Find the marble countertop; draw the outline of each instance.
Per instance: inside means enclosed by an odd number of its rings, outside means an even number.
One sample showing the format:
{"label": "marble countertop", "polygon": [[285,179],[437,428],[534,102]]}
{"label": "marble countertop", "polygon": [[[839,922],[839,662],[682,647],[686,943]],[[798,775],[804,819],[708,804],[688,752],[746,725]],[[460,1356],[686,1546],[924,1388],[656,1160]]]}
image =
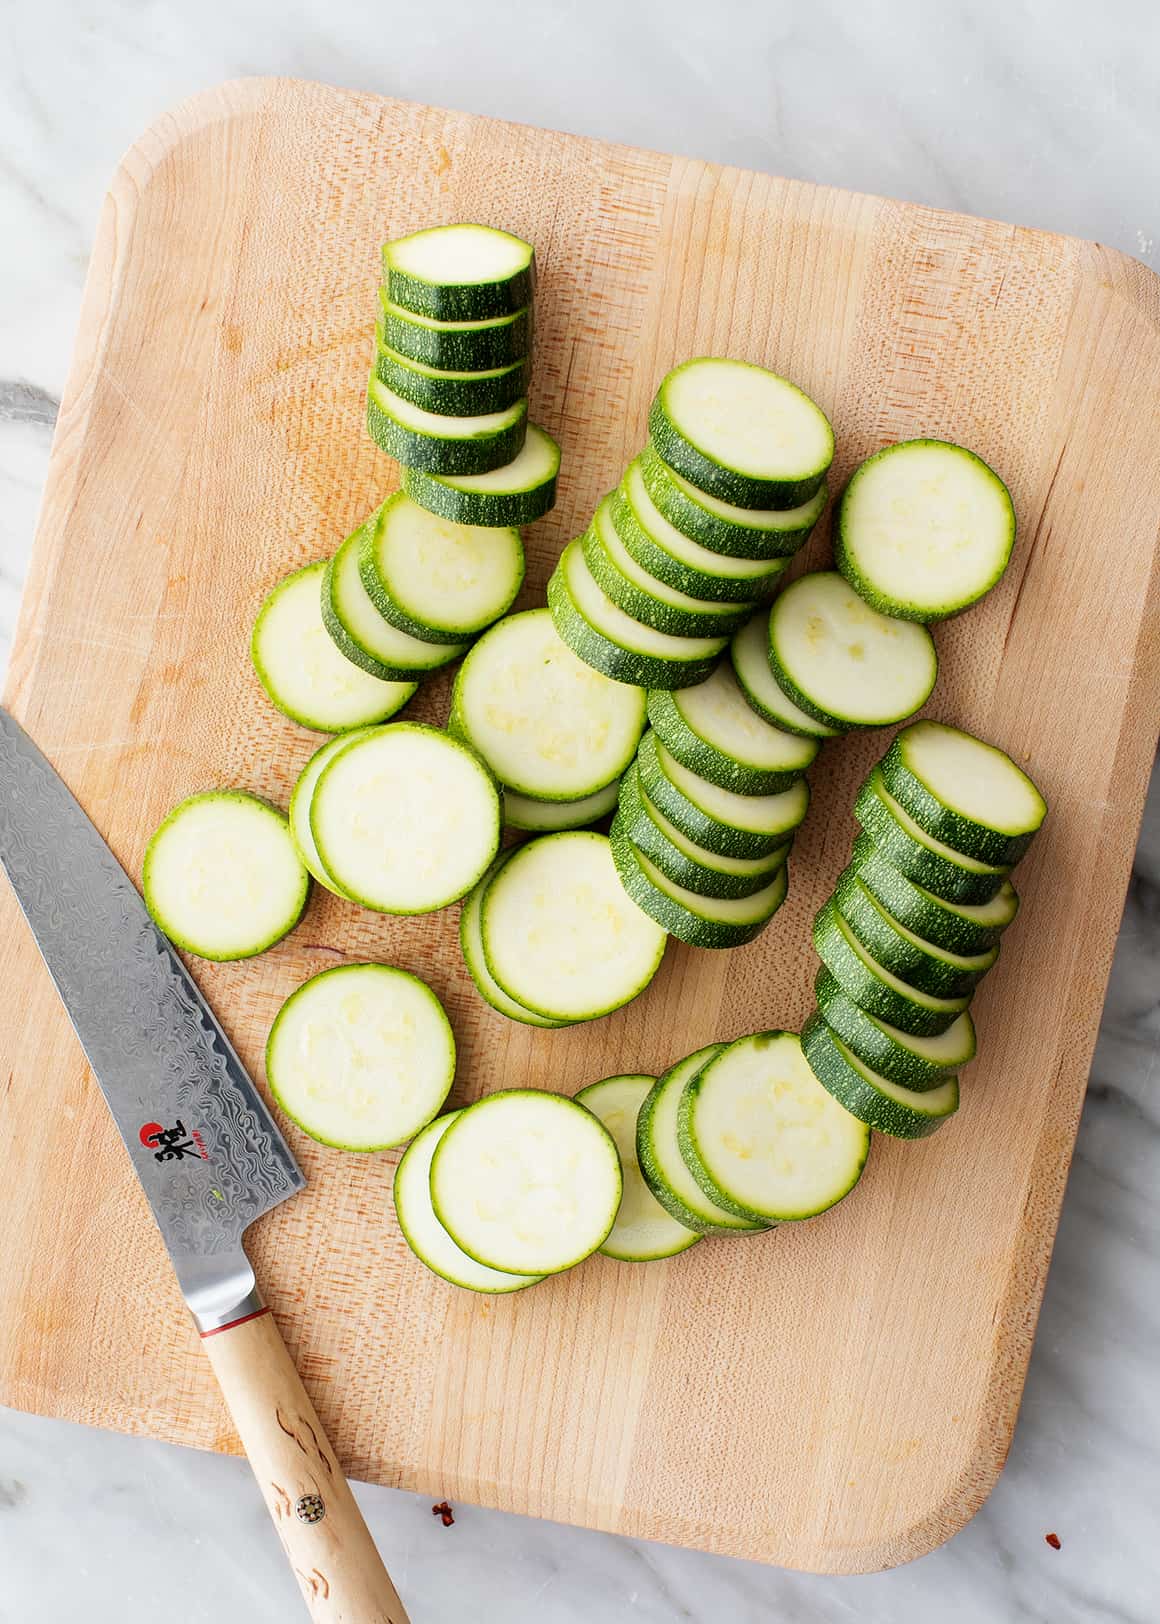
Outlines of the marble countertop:
{"label": "marble countertop", "polygon": [[[1154,157],[1160,146],[1160,14],[1150,0],[1119,0],[1095,9],[1072,0],[867,0],[792,7],[769,0],[639,2],[552,0],[536,8],[467,0],[410,8],[365,0],[210,0],[196,7],[164,0],[43,0],[5,9],[0,39],[0,664],[15,620],[93,229],[105,183],[122,150],[168,103],[226,77],[255,73],[300,75],[1096,237],[1160,268],[1160,204]],[[1160,1389],[1155,1381],[1160,1272],[1160,773],[1150,797],[1021,1416],[1006,1472],[979,1516],[944,1548],[902,1570],[850,1579],[809,1576],[462,1507],[446,1530],[423,1499],[373,1487],[357,1492],[416,1624],[627,1624],[632,1621],[918,1624],[1154,1624],[1160,1612],[1160,1546],[1153,1521],[1160,1492]],[[0,1624],[201,1624],[223,1620],[265,1624],[303,1615],[245,1464],[0,1411]]]}

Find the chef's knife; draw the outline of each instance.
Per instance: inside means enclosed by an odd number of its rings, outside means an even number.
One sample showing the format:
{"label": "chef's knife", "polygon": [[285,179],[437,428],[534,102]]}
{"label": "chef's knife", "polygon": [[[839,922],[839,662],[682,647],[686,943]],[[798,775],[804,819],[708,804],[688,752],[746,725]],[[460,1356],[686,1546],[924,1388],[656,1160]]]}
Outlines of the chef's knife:
{"label": "chef's knife", "polygon": [[0,708],[0,858],[95,1075],[139,1178],[262,1492],[315,1624],[407,1624],[407,1617],[257,1284],[242,1243],[247,1225],[304,1187],[305,1181],[271,1115],[203,998],[107,845],[41,751],[6,711]]}

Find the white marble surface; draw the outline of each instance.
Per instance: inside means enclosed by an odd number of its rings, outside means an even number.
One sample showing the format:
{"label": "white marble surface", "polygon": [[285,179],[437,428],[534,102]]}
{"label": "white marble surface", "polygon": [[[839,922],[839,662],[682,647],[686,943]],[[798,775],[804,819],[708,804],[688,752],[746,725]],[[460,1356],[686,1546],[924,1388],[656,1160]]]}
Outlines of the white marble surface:
{"label": "white marble surface", "polygon": [[[171,101],[229,75],[282,72],[510,117],[1095,236],[1159,266],[1160,13],[1152,0],[970,0],[831,0],[792,7],[777,0],[590,0],[586,3],[348,0],[10,0],[0,10],[0,660],[12,629],[101,190],[122,148]],[[1160,1387],[1155,1380],[1160,1298],[1160,783],[1146,821],[1022,1413],[1008,1468],[983,1512],[950,1545],[903,1570],[859,1578],[816,1578],[459,1507],[455,1527],[444,1530],[423,1500],[372,1487],[359,1495],[418,1624],[623,1624],[646,1621],[908,1624],[1154,1624],[1160,1616]],[[0,1412],[0,1624],[189,1624],[296,1619],[301,1611],[253,1487],[242,1464]]]}

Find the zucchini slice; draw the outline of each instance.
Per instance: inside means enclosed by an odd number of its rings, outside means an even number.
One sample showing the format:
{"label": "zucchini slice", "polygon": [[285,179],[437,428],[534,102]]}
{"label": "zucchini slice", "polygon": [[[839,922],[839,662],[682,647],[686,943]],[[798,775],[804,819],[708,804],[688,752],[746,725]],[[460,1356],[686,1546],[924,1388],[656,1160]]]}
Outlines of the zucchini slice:
{"label": "zucchini slice", "polygon": [[469,640],[507,611],[523,584],[525,565],[523,545],[518,529],[461,525],[434,514],[399,491],[384,503],[374,526],[365,531],[360,546],[359,569],[363,585],[378,613],[402,632],[423,642],[440,644]]}
{"label": "zucchini slice", "polygon": [[344,894],[366,907],[389,915],[433,912],[459,899],[477,883],[498,852],[501,829],[499,792],[491,772],[471,748],[435,728],[412,722],[373,729],[350,741],[324,767],[315,783],[309,810],[310,827],[321,864]]}
{"label": "zucchini slice", "polygon": [[508,827],[530,832],[543,833],[584,828],[613,812],[617,805],[621,779],[617,778],[603,788],[581,798],[565,801],[546,800],[528,796],[505,786],[503,792],[504,822]]}
{"label": "zucchini slice", "polygon": [[855,839],[850,866],[866,888],[900,923],[931,944],[962,954],[982,953],[996,944],[1017,913],[1020,899],[1009,879],[1004,879],[992,900],[977,904],[948,902],[907,877],[889,861],[871,837],[863,832]]}
{"label": "zucchini slice", "polygon": [[669,933],[693,947],[723,949],[745,945],[761,933],[784,902],[788,884],[788,861],[783,861],[766,887],[745,897],[728,899],[697,893],[672,881],[632,843],[618,815],[613,821],[610,836],[613,856],[623,887],[634,902]]}
{"label": "zucchini slice", "polygon": [[755,713],[773,726],[802,737],[821,741],[841,734],[845,729],[829,726],[806,714],[786,695],[775,679],[769,661],[769,612],[764,610],[757,614],[733,636],[730,649],[731,662],[742,694]]}
{"label": "zucchini slice", "polygon": [[680,764],[650,730],[644,735],[637,755],[641,786],[649,801],[690,840],[725,857],[758,858],[770,856],[803,821],[809,804],[809,788],[804,778],[797,779],[788,789],[773,795],[741,795],[709,782]]}
{"label": "zucchini slice", "polygon": [[512,461],[483,474],[439,476],[410,466],[403,469],[403,487],[407,494],[422,506],[458,523],[488,526],[520,526],[532,523],[554,507],[561,456],[559,444],[540,427],[528,422],[523,447]]}
{"label": "zucchini slice", "polygon": [[772,594],[789,560],[735,558],[701,546],[670,523],[652,501],[641,472],[639,457],[628,468],[612,500],[611,518],[619,537],[632,559],[652,577],[695,598],[750,604]]}
{"label": "zucchini slice", "polygon": [[680,1102],[678,1128],[681,1152],[694,1177],[715,1203],[749,1220],[767,1224],[807,1218],[828,1210],[849,1194],[861,1176],[869,1151],[869,1129],[820,1087],[795,1033],[772,1031],[745,1037],[727,1046],[686,1082]]}
{"label": "zucchini slice", "polygon": [[919,1092],[941,1086],[950,1074],[969,1062],[976,1054],[976,1036],[969,1010],[959,1014],[942,1034],[926,1037],[911,1034],[882,1021],[860,1008],[841,988],[830,972],[823,967],[816,978],[815,991],[818,1007],[829,1028],[866,1065],[889,1080]]}
{"label": "zucchini slice", "polygon": [[977,955],[962,955],[931,945],[899,923],[859,880],[856,870],[848,867],[839,877],[833,894],[837,911],[859,941],[877,961],[910,986],[943,997],[970,996],[980,980],[994,964],[999,954],[998,944]]}
{"label": "zucchini slice", "polygon": [[462,1112],[453,1110],[431,1121],[412,1141],[397,1165],[393,1187],[394,1208],[401,1232],[412,1252],[428,1269],[451,1284],[480,1293],[505,1294],[537,1284],[544,1276],[506,1273],[486,1267],[464,1253],[451,1238],[435,1216],[430,1193],[430,1165],[440,1139]]}
{"label": "zucchini slice", "polygon": [[380,449],[400,463],[444,474],[481,474],[511,461],[521,449],[526,435],[527,401],[524,397],[503,411],[470,417],[457,417],[428,412],[389,390],[377,377],[372,376],[368,388],[367,425],[370,435]]}
{"label": "zucchini slice", "polygon": [[480,321],[442,322],[403,309],[389,300],[385,289],[380,289],[381,321],[385,345],[405,357],[440,369],[478,372],[504,367],[528,357],[532,346],[532,313],[530,305],[512,314]]}
{"label": "zucchini slice", "polygon": [[699,489],[725,502],[750,509],[796,508],[815,496],[834,457],[834,437],[829,421],[817,405],[792,383],[764,368],[735,359],[704,357],[683,362],[664,378],[649,412],[649,430],[655,449],[666,464]]}
{"label": "zucchini slice", "polygon": [[974,453],[947,442],[919,438],[887,447],[861,464],[847,484],[837,511],[834,540],[835,561],[842,574],[867,602],[884,614],[922,622],[942,620],[972,606],[996,585],[1006,569],[1015,540],[1016,522],[1011,496],[1000,477]]}
{"label": "zucchini slice", "polygon": [[548,609],[536,609],[508,616],[479,639],[456,675],[449,727],[475,747],[506,787],[539,801],[569,804],[607,789],[632,761],[645,723],[646,696],[643,689],[609,679],[577,657],[558,635]]}
{"label": "zucchini slice", "polygon": [[416,681],[385,679],[349,659],[330,637],[322,613],[322,593],[329,566],[321,560],[285,578],[265,599],[255,623],[251,640],[251,659],[262,686],[274,706],[293,721],[318,732],[338,733],[386,720],[403,707],[416,691]]}
{"label": "zucchini slice", "polygon": [[572,1099],[540,1091],[513,1089],[490,1094],[462,1111],[445,1132],[434,1150],[430,1170],[430,1191],[435,1217],[464,1252],[489,1267],[517,1274],[556,1274],[582,1261],[604,1243],[613,1227],[622,1198],[621,1164],[612,1137],[593,1113]]}
{"label": "zucchini slice", "polygon": [[369,594],[361,576],[361,559],[364,548],[373,545],[374,532],[383,517],[384,504],[368,522],[346,539],[327,567],[322,586],[321,608],[323,622],[332,641],[347,660],[383,680],[409,681],[414,691],[415,679],[444,666],[461,656],[469,646],[469,641],[434,642],[413,637],[384,619]]}
{"label": "zucchini slice", "polygon": [[527,394],[529,367],[527,359],[502,367],[476,372],[437,369],[401,355],[386,344],[383,328],[380,322],[376,329],[375,376],[394,394],[429,412],[452,416],[475,416],[504,410]]}
{"label": "zucchini slice", "polygon": [[828,899],[814,918],[813,945],[826,968],[849,998],[869,1014],[890,1025],[917,1036],[933,1037],[945,1032],[969,1005],[969,996],[941,997],[921,991],[893,974],[864,947],[837,910],[833,897]]}
{"label": "zucchini slice", "polygon": [[705,682],[676,692],[654,691],[648,701],[649,720],[660,741],[682,765],[718,786],[747,795],[771,794],[788,788],[810,766],[821,744],[784,731],[766,722],[748,705],[729,661],[723,661]]}
{"label": "zucchini slice", "polygon": [[578,831],[541,836],[524,844],[492,879],[482,903],[482,939],[487,967],[498,984],[524,1007],[558,1021],[591,1020],[616,1010],[645,991],[660,965],[667,941],[666,932],[628,899],[619,881],[608,838],[595,832]]}
{"label": "zucchini slice", "polygon": [[751,859],[723,856],[690,840],[648,800],[641,787],[638,767],[634,764],[620,781],[619,810],[621,827],[639,853],[643,853],[668,879],[703,897],[740,898],[751,896],[771,883],[790,852],[792,836],[766,857]]}
{"label": "zucchini slice", "polygon": [[288,812],[288,821],[291,834],[301,860],[313,878],[334,894],[345,896],[324,867],[315,845],[309,822],[310,805],[314,787],[322,770],[345,744],[372,730],[368,728],[340,735],[329,740],[313,753],[303,768],[292,792]]}
{"label": "zucchini slice", "polygon": [[678,1139],[678,1112],[685,1084],[725,1047],[722,1043],[711,1044],[677,1062],[660,1077],[640,1107],[637,1121],[636,1150],[641,1175],[657,1200],[681,1225],[702,1235],[761,1233],[770,1226],[741,1218],[716,1204],[691,1174],[682,1157]]}
{"label": "zucchini slice", "polygon": [[666,464],[652,445],[647,446],[638,459],[642,480],[657,509],[676,530],[706,549],[734,558],[770,562],[789,558],[803,546],[826,506],[828,490],[824,480],[816,493],[799,506],[780,509],[750,509],[723,502],[695,486]]}
{"label": "zucchini slice", "polygon": [[796,706],[827,726],[839,730],[878,726],[906,718],[923,705],[933,689],[939,668],[934,643],[926,627],[884,616],[864,602],[837,572],[825,571],[801,575],[778,596],[770,611],[768,657],[775,680]]}
{"label": "zucchini slice", "polygon": [[270,1031],[266,1049],[267,1080],[276,1103],[308,1135],[323,1144],[352,1151],[373,1152],[396,1146],[411,1138],[437,1114],[450,1090],[456,1068],[456,1042],[446,1014],[432,990],[419,977],[383,963],[337,965],[308,979],[282,1005]]}
{"label": "zucchini slice", "polygon": [[468,223],[429,227],[385,243],[381,252],[388,298],[401,308],[441,321],[476,321],[514,313],[531,303],[534,249],[531,244],[507,232],[482,225]]}
{"label": "zucchini slice", "polygon": [[655,1198],[641,1175],[636,1154],[636,1128],[639,1109],[657,1081],[652,1076],[626,1075],[606,1078],[579,1090],[574,1097],[601,1121],[616,1145],[621,1167],[623,1194],[613,1229],[598,1250],[604,1255],[625,1262],[652,1261],[678,1255],[699,1241],[702,1236],[677,1220]]}
{"label": "zucchini slice", "polygon": [[729,637],[747,614],[745,605],[695,598],[651,576],[632,556],[621,540],[612,521],[613,498],[610,494],[602,500],[582,541],[584,557],[594,580],[609,599],[640,624],[675,636],[692,637],[720,635]]}
{"label": "zucchini slice", "polygon": [[466,966],[481,997],[499,1013],[527,1025],[553,1028],[569,1024],[546,1017],[529,1010],[507,994],[495,981],[488,968],[483,950],[481,923],[483,898],[492,878],[514,854],[514,848],[500,854],[482,879],[463,901],[459,924],[460,945]]}
{"label": "zucchini slice", "polygon": [[282,812],[265,801],[241,791],[223,790],[199,793],[181,802],[169,813],[148,842],[143,865],[142,886],[145,903],[156,924],[177,947],[205,959],[222,962],[251,957],[266,950],[293,929],[305,911],[310,881]]}
{"label": "zucchini slice", "polygon": [[816,1011],[807,1021],[802,1034],[802,1051],[816,1079],[845,1111],[869,1127],[897,1138],[912,1139],[926,1137],[938,1128],[959,1108],[958,1078],[952,1074],[936,1087],[919,1092],[883,1077],[864,1064],[827,1025]]}
{"label": "zucchini slice", "polygon": [[986,903],[995,898],[1009,873],[1005,865],[989,865],[963,855],[927,834],[892,797],[885,786],[880,767],[874,767],[862,786],[855,802],[855,817],[882,855],[912,881],[945,900],[957,903]]}
{"label": "zucchini slice", "polygon": [[1024,855],[1047,812],[1046,802],[1032,781],[1003,751],[959,729],[926,718],[899,732],[881,763],[882,781],[893,798],[926,833],[963,854],[987,863],[1013,866]]}
{"label": "zucchini slice", "polygon": [[674,689],[699,682],[710,674],[728,639],[721,637],[678,637],[643,626],[613,602],[596,583],[585,560],[581,537],[567,546],[548,582],[547,597],[552,617],[561,639],[586,663],[615,681],[646,687]]}

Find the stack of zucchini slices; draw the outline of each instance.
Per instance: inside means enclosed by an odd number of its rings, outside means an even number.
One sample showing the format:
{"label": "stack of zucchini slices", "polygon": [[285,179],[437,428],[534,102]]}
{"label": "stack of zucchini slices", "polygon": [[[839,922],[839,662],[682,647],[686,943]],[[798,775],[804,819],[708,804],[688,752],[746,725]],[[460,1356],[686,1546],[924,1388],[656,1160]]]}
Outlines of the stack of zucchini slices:
{"label": "stack of zucchini slices", "polygon": [[802,1050],[819,1081],[855,1118],[877,1130],[905,1139],[921,1138],[937,1129],[959,1106],[958,1070],[975,1055],[975,1034],[968,1006],[979,982],[997,960],[1001,934],[1015,916],[1019,901],[1009,875],[1043,821],[1047,804],[1029,777],[1001,750],[955,728],[925,718],[902,730],[862,785],[855,810],[861,829],[850,862],[814,921],[814,943],[823,965],[815,985],[817,1008],[802,1031]]}

